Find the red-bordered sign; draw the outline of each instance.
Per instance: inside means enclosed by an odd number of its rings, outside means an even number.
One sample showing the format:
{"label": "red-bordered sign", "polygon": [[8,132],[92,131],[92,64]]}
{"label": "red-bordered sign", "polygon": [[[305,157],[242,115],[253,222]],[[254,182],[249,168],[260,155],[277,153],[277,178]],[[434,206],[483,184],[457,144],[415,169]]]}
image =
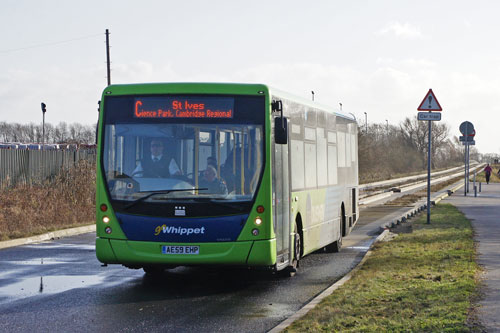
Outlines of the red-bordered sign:
{"label": "red-bordered sign", "polygon": [[417,110],[420,111],[442,111],[442,109],[439,103],[432,90],[433,89],[429,89],[428,93],[426,95]]}

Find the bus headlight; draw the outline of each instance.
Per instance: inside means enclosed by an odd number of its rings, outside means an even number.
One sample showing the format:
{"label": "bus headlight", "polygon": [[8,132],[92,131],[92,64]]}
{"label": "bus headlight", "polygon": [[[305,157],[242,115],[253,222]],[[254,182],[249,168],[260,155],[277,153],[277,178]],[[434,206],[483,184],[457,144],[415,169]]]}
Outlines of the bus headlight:
{"label": "bus headlight", "polygon": [[105,231],[107,234],[111,234],[112,232],[112,231],[111,227],[107,227],[106,226]]}
{"label": "bus headlight", "polygon": [[105,216],[102,218],[102,221],[105,223],[109,223],[110,219],[109,217]]}
{"label": "bus headlight", "polygon": [[259,235],[259,230],[256,228],[255,227],[252,231],[252,235],[257,236]]}
{"label": "bus headlight", "polygon": [[255,224],[259,226],[260,225],[261,225],[263,221],[262,220],[260,217],[256,217],[254,223],[255,221]]}

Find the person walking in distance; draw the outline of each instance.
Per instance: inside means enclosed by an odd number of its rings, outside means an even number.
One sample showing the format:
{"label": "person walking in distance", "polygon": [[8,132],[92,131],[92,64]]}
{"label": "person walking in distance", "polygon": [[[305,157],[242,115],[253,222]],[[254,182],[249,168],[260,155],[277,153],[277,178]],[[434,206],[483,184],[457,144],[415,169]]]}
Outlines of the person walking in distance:
{"label": "person walking in distance", "polygon": [[487,184],[489,184],[489,182],[492,170],[491,165],[490,167],[489,162],[486,167],[484,169],[486,180]]}

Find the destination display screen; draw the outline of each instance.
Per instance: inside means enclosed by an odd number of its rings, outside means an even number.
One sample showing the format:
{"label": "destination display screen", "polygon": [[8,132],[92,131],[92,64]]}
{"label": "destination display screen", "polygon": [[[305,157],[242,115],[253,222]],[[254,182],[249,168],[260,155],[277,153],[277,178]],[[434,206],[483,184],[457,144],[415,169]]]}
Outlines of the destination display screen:
{"label": "destination display screen", "polygon": [[133,117],[145,119],[177,119],[181,118],[212,119],[232,119],[234,116],[234,98],[230,97],[143,97],[139,98],[135,98],[134,102]]}

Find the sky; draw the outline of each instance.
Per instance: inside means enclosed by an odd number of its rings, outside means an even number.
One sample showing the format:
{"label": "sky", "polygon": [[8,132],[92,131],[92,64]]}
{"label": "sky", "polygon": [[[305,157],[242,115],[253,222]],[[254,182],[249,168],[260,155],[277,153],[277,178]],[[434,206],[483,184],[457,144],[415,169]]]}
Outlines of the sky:
{"label": "sky", "polygon": [[500,1],[427,0],[415,1],[401,0],[331,1],[259,0],[249,1],[227,0],[110,1],[0,0],[0,121],[25,123],[42,121],[41,101],[47,105],[46,121],[55,125],[59,122],[93,124],[97,119],[97,103],[107,83],[106,72],[105,29],[110,30],[111,83],[166,82],[224,82],[263,83],[306,98],[311,98],[311,91],[315,91],[315,102],[336,107],[342,102],[343,111],[355,115],[360,125],[377,123],[398,126],[405,118],[417,116],[417,107],[431,88],[443,109],[441,122],[450,125],[450,135],[459,136],[459,124],[466,120],[473,123],[476,131],[476,146],[481,153],[500,153],[499,127],[500,87]]}

